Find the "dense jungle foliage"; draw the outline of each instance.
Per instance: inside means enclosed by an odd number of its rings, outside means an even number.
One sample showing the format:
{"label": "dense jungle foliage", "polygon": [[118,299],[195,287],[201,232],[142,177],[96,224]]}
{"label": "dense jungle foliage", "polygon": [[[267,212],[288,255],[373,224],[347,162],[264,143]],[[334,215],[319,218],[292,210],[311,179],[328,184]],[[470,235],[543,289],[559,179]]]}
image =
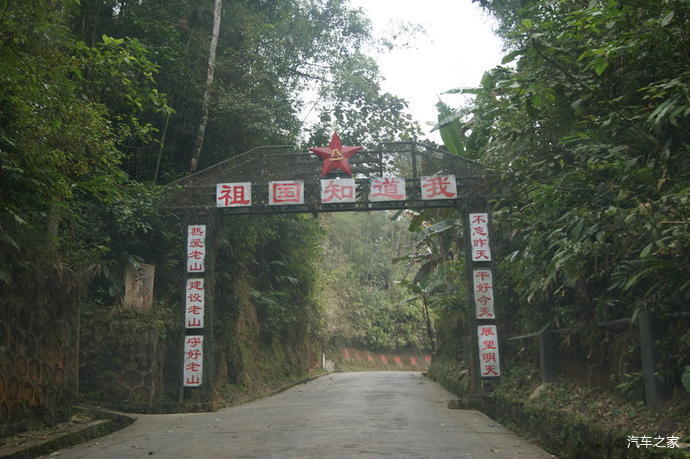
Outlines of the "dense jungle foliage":
{"label": "dense jungle foliage", "polygon": [[348,214],[327,214],[320,217],[326,238],[323,243],[324,255],[319,265],[320,291],[319,298],[325,313],[326,337],[330,346],[350,346],[373,350],[394,351],[406,349],[429,352],[432,348],[432,339],[427,330],[427,320],[433,319],[418,297],[409,292],[401,281],[412,274],[411,267],[393,263],[393,258],[405,255],[415,244],[418,238],[407,230],[409,220],[388,212],[372,212]]}
{"label": "dense jungle foliage", "polygon": [[[690,5],[687,1],[607,0],[575,1],[477,0],[497,21],[508,52],[501,65],[486,73],[478,88],[461,88],[449,92],[473,95],[472,102],[456,110],[441,105],[443,139],[456,153],[483,162],[489,168],[494,192],[495,241],[500,259],[500,317],[504,334],[518,335],[550,328],[585,334],[593,350],[601,344],[600,322],[632,317],[634,322],[641,311],[650,310],[661,316],[675,314],[674,319],[665,319],[666,331],[661,349],[665,364],[659,373],[671,387],[681,387],[681,375],[690,363],[690,334],[687,319],[678,319],[678,313],[687,313],[690,296],[690,132],[687,127],[690,115]],[[630,362],[638,358],[631,342]]]}
{"label": "dense jungle foliage", "polygon": [[[377,66],[363,51],[373,40],[367,19],[344,0],[223,0],[215,78],[208,88],[209,50],[215,13],[213,0],[0,0],[0,293],[33,285],[23,274],[40,275],[40,266],[50,265],[56,281],[89,286],[85,302],[94,314],[111,310],[122,293],[121,268],[141,261],[157,265],[156,305],[173,315],[180,283],[182,236],[175,217],[165,210],[166,184],[188,173],[190,156],[198,141],[206,92],[211,96],[199,169],[262,144],[325,144],[333,126],[340,126],[344,144],[369,144],[418,136],[417,124],[405,113],[406,101],[380,90]],[[494,196],[495,252],[499,259],[500,325],[506,334],[535,332],[546,327],[588,331],[594,344],[598,322],[636,316],[645,309],[662,314],[686,312],[690,295],[689,218],[690,170],[690,37],[688,0],[477,0],[497,21],[508,52],[503,64],[486,73],[480,87],[451,90],[474,96],[471,103],[454,111],[442,105],[442,134],[449,150],[488,165]],[[457,340],[456,327],[463,326],[462,262],[457,242],[458,214],[428,211],[413,218],[411,228],[423,238],[420,248],[394,230],[398,222],[382,223],[386,216],[262,219],[259,223],[237,220],[223,237],[228,280],[243,266],[251,286],[232,286],[227,295],[246,294],[256,305],[265,343],[290,335],[285,326],[301,321],[290,305],[310,310],[309,329],[293,328],[309,335],[330,319],[347,342],[382,348],[436,346],[429,317],[440,316],[438,335]],[[670,321],[664,344],[664,379],[678,387],[690,354],[688,321]],[[392,269],[383,259],[413,253]],[[422,267],[416,275],[405,276],[408,262]],[[317,113],[317,123],[307,123],[305,113]],[[330,296],[321,312],[315,299]],[[306,90],[319,95],[306,106]]]}
{"label": "dense jungle foliage", "polygon": [[[120,309],[123,268],[143,262],[156,265],[154,312],[136,318],[166,339],[180,332],[183,232],[179,218],[166,209],[169,194],[165,185],[189,173],[192,152],[201,147],[198,170],[259,145],[327,143],[333,128],[339,127],[344,142],[372,145],[379,141],[409,138],[420,130],[405,112],[406,101],[381,91],[377,65],[362,50],[375,42],[363,12],[349,8],[346,0],[282,0],[269,2],[248,0],[1,0],[0,11],[0,292],[36,308],[24,292],[44,277],[81,300],[81,334],[88,340],[104,339],[81,351],[91,368],[81,376],[92,377],[84,391],[104,390],[114,360],[98,352],[115,350],[101,332],[115,333],[109,322],[132,320],[132,312]],[[218,294],[223,296],[215,336],[228,338],[218,354],[229,383],[242,383],[242,366],[257,355],[234,340],[244,336],[271,351],[303,350],[306,340],[316,341],[323,329],[322,307],[315,301],[318,288],[314,269],[323,252],[318,243],[325,238],[316,218],[235,219],[219,230],[221,241]],[[217,47],[213,50],[215,25],[219,25]]]}
{"label": "dense jungle foliage", "polygon": [[[164,190],[158,186],[186,174],[202,111],[214,9],[213,1],[177,1],[53,0],[48,2],[3,0],[0,10],[0,107],[0,169],[2,174],[0,206],[0,280],[5,287],[11,284],[14,275],[50,251],[55,262],[88,275],[108,278],[98,286],[114,297],[121,293],[116,270],[123,264],[142,260],[164,266],[175,261],[168,249],[179,237],[167,221]],[[364,43],[372,43],[368,22],[360,11],[349,9],[345,1],[283,1],[274,2],[224,1],[209,115],[200,168],[258,145],[295,143],[313,131],[317,143],[335,122],[351,122],[350,134],[375,133],[385,124],[385,139],[404,137],[416,128],[404,112],[405,102],[380,90],[377,66],[360,51]],[[304,125],[302,92],[309,89],[321,94],[311,111],[333,113],[334,120],[323,114],[323,124]],[[358,121],[343,118],[345,112],[354,105],[371,107],[354,116]],[[370,143],[383,138],[370,134]]]}
{"label": "dense jungle foliage", "polygon": [[[2,122],[0,131],[2,170],[2,237],[3,263],[20,259],[19,252],[31,246],[35,235],[25,231],[50,217],[51,235],[64,235],[56,226],[90,221],[87,213],[118,206],[116,222],[125,231],[147,232],[152,220],[140,213],[150,207],[140,204],[156,199],[151,184],[165,183],[186,173],[199,119],[205,83],[213,9],[213,1],[156,1],[56,0],[48,2],[4,0],[1,7],[2,59]],[[224,1],[222,21],[209,121],[200,166],[208,165],[258,145],[295,143],[301,131],[308,130],[301,119],[302,91],[311,86],[322,92],[321,100],[337,117],[345,104],[368,104],[391,117],[406,120],[403,101],[379,91],[376,65],[360,53],[361,44],[371,42],[368,22],[360,12],[348,9],[343,1],[311,1],[268,2]],[[376,132],[376,120],[361,120],[359,130]],[[2,267],[2,279],[8,283],[14,264]],[[112,251],[108,244],[87,249]]]}

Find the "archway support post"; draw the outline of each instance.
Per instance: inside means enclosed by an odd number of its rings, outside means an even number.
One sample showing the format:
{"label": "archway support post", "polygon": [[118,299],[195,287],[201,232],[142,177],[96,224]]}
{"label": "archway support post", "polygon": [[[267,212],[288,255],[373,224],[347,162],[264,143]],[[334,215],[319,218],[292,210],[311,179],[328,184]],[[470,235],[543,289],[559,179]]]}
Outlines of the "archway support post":
{"label": "archway support post", "polygon": [[493,232],[490,209],[485,198],[478,197],[465,200],[463,207],[463,222],[465,261],[465,275],[468,295],[467,319],[469,339],[466,344],[470,349],[465,353],[470,376],[468,387],[470,401],[475,398],[479,404],[486,392],[490,391],[493,383],[501,374],[500,349],[498,332],[496,322],[495,276],[491,246]]}
{"label": "archway support post", "polygon": [[179,399],[180,403],[189,402],[198,404],[199,410],[214,409],[215,398],[215,361],[214,338],[215,306],[215,269],[217,246],[218,242],[215,209],[198,209],[185,212],[182,228],[185,245],[185,273],[180,293],[184,307],[182,311],[183,335],[181,347],[180,390]]}
{"label": "archway support post", "polygon": [[[470,392],[476,394],[489,389],[492,381],[501,374],[493,298],[493,268],[489,244],[490,222],[483,166],[475,162],[417,142],[391,142],[370,151],[363,150],[349,160],[355,174],[349,179],[332,177],[321,180],[316,168],[314,155],[286,145],[254,148],[172,183],[178,190],[169,207],[182,211],[187,263],[183,283],[184,329],[180,353],[182,357],[180,401],[195,404],[194,410],[213,409],[217,374],[214,348],[215,284],[215,259],[218,240],[216,220],[223,216],[365,211],[384,210],[416,210],[462,207],[465,242],[466,275],[469,295],[467,359],[470,372]],[[203,297],[189,295],[195,287],[203,291]],[[197,315],[203,308],[203,325],[199,325]],[[203,270],[198,266],[203,258]]]}

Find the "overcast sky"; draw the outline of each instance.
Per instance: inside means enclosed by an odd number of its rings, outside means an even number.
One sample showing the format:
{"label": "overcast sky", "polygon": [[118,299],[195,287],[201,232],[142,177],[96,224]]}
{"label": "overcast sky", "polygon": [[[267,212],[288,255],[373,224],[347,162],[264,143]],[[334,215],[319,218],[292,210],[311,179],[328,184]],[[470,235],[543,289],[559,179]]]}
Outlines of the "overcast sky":
{"label": "overcast sky", "polygon": [[[427,33],[418,35],[409,49],[401,49],[384,53],[370,53],[377,61],[384,79],[383,89],[408,101],[411,114],[421,125],[426,134],[437,121],[435,105],[441,93],[449,89],[477,86],[484,72],[499,64],[503,55],[501,40],[493,34],[494,24],[492,19],[470,0],[351,0],[350,5],[363,9],[372,22],[374,35],[378,37],[389,34],[396,28],[395,23],[403,22],[420,24]],[[442,96],[445,102],[456,105],[459,101],[451,96]],[[440,136],[436,133],[427,135],[432,139],[440,142]]]}

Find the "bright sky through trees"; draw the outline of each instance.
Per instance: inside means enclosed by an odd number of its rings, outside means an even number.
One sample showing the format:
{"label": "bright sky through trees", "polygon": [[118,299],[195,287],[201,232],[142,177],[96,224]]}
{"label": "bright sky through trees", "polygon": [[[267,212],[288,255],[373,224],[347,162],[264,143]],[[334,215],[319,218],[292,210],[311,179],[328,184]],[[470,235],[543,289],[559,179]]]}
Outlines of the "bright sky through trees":
{"label": "bright sky through trees", "polygon": [[[423,129],[432,139],[441,142],[437,132],[429,134],[430,129],[437,122],[435,104],[443,91],[454,88],[478,85],[484,72],[500,63],[502,56],[500,39],[493,33],[494,23],[477,5],[468,0],[351,0],[351,6],[363,9],[372,22],[374,36],[392,39],[391,34],[397,29],[396,25],[402,22],[422,25],[426,32],[417,34],[408,48],[373,54],[379,64],[381,73],[384,77],[383,90],[406,99],[414,119],[420,121]],[[443,100],[454,105],[457,100],[445,94]]]}

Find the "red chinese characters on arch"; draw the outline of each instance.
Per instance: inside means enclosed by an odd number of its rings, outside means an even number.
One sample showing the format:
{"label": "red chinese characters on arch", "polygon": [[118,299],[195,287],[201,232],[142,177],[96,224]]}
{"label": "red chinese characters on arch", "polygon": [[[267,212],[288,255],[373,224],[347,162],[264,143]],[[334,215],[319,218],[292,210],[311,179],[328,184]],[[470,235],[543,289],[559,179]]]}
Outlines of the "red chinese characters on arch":
{"label": "red chinese characters on arch", "polygon": [[473,262],[491,261],[491,252],[489,244],[488,213],[469,213],[470,232],[471,254]]}
{"label": "red chinese characters on arch", "polygon": [[185,328],[191,329],[194,328],[204,328],[204,322],[205,292],[204,283],[204,279],[198,278],[193,279],[187,279],[185,294]]}
{"label": "red chinese characters on arch", "polygon": [[321,179],[321,202],[325,204],[348,203],[354,203],[356,199],[356,184],[354,179]]}
{"label": "red chinese characters on arch", "polygon": [[241,182],[239,183],[222,183],[216,184],[216,207],[222,208],[231,207],[246,207],[252,205],[251,192],[251,182]]}
{"label": "red chinese characters on arch", "polygon": [[[368,199],[370,202],[407,201],[406,184],[405,179],[400,177],[375,177],[370,179]],[[326,204],[353,203],[357,202],[357,186],[354,178],[340,178],[321,179],[321,203]],[[304,181],[300,180],[289,180],[285,181],[271,181],[268,185],[268,204],[273,206],[288,205],[303,205],[305,201]],[[253,205],[252,198],[252,184],[247,181],[237,183],[216,183],[216,207],[220,208],[231,207],[249,207]],[[421,200],[442,200],[457,199],[457,187],[455,175],[435,175],[420,178]]]}
{"label": "red chinese characters on arch", "polygon": [[190,336],[185,336],[183,370],[183,383],[184,387],[197,387],[201,386],[203,379],[203,336],[199,335],[194,335]]}
{"label": "red chinese characters on arch", "polygon": [[389,201],[402,201],[406,200],[405,178],[396,177],[377,177],[371,179],[370,185],[369,200],[374,202]]}
{"label": "red chinese characters on arch", "polygon": [[495,319],[493,285],[493,280],[492,271],[489,269],[474,269],[473,272],[474,299],[475,303],[476,319],[483,320]]}
{"label": "red chinese characters on arch", "polygon": [[294,180],[292,181],[275,181],[269,182],[269,205],[297,205],[304,204],[304,185],[302,180]]}
{"label": "red chinese characters on arch", "polygon": [[497,329],[495,325],[479,325],[478,330],[479,358],[480,368],[480,376],[485,378],[500,377],[500,365]]}
{"label": "red chinese characters on arch", "polygon": [[205,270],[205,263],[206,247],[205,243],[206,237],[206,225],[189,225],[188,228],[187,251],[187,273],[203,273]]}
{"label": "red chinese characters on arch", "polygon": [[433,176],[421,177],[420,183],[421,185],[421,195],[423,200],[452,199],[457,198],[457,187],[456,180],[454,175],[435,175]]}

